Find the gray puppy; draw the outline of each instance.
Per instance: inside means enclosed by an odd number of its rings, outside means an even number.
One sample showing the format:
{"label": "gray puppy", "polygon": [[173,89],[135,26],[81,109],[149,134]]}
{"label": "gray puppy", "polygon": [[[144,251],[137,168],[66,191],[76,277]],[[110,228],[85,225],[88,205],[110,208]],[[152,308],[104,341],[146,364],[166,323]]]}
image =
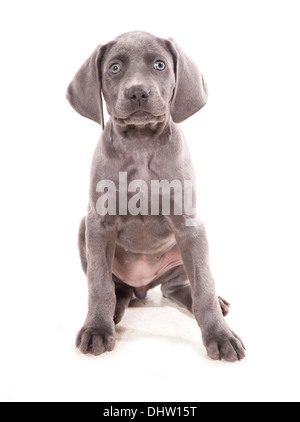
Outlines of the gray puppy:
{"label": "gray puppy", "polygon": [[[195,65],[172,39],[165,40],[144,32],[131,32],[122,35],[105,45],[99,45],[79,70],[68,87],[67,98],[74,109],[82,115],[99,123],[104,130],[95,152],[91,170],[90,197],[87,216],[81,221],[79,233],[79,246],[82,265],[87,276],[89,296],[87,318],[77,337],[76,345],[82,352],[97,355],[113,349],[115,341],[115,326],[121,319],[134,294],[141,299],[146,298],[147,290],[160,284],[164,296],[193,313],[201,329],[204,344],[210,358],[234,361],[245,358],[245,349],[241,340],[228,326],[223,317],[228,311],[228,303],[216,295],[214,281],[208,264],[208,244],[204,226],[195,216],[195,187],[191,194],[193,207],[178,213],[189,194],[179,195],[176,185],[188,186],[186,181],[194,181],[194,173],[191,159],[184,137],[176,123],[180,123],[201,109],[207,102],[207,88],[204,80]],[[146,196],[153,186],[153,181],[168,181],[173,189],[169,191],[170,212],[165,212],[162,206],[166,193],[162,188],[155,194]],[[146,201],[146,212],[129,212],[122,202],[124,198],[135,205],[135,210],[141,210]],[[104,126],[102,94],[105,100],[110,118],[109,122]],[[128,183],[139,181],[129,189]],[[104,180],[107,185],[105,190],[101,184]],[[124,179],[120,187],[120,174]],[[107,199],[99,204],[100,197]],[[110,186],[118,187],[109,191]]]}

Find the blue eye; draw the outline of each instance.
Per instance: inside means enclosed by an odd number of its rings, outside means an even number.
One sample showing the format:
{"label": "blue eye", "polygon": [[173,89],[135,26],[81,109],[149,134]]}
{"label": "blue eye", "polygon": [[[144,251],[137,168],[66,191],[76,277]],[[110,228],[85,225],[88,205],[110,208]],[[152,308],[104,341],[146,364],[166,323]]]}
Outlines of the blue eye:
{"label": "blue eye", "polygon": [[121,65],[116,63],[114,64],[110,67],[109,71],[111,74],[115,74],[119,73],[122,69]]}
{"label": "blue eye", "polygon": [[163,61],[159,60],[157,60],[154,64],[154,68],[155,70],[162,71],[166,69],[166,65]]}

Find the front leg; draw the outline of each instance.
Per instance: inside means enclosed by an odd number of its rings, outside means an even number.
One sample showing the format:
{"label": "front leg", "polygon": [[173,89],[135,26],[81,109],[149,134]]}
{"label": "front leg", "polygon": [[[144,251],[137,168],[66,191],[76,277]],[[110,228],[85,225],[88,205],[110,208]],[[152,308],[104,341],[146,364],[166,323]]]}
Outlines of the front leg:
{"label": "front leg", "polygon": [[101,217],[95,213],[91,212],[87,215],[86,226],[87,271],[88,287],[88,313],[84,325],[77,336],[76,345],[83,354],[91,353],[97,356],[106,351],[110,351],[114,348],[115,338],[115,332],[114,315],[116,303],[114,283],[113,284],[111,271],[115,248],[115,244],[117,229],[112,217],[108,221],[108,217]]}
{"label": "front leg", "polygon": [[176,239],[180,249],[185,269],[192,287],[193,311],[196,319],[201,329],[203,341],[209,356],[213,359],[219,360],[223,359],[232,362],[245,358],[245,348],[240,338],[232,331],[224,320],[218,298],[215,289],[215,284],[209,268],[208,245],[205,229],[203,225],[192,227],[187,227],[182,221],[176,225],[175,233]]}

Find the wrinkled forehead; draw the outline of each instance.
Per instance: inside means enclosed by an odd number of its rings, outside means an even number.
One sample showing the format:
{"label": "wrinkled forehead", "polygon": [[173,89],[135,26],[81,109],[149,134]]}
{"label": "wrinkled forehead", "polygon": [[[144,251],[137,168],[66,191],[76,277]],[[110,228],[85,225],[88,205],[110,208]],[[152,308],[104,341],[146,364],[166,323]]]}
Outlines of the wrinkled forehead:
{"label": "wrinkled forehead", "polygon": [[165,58],[172,62],[172,55],[168,47],[168,42],[162,38],[158,38],[150,34],[142,32],[133,32],[131,33],[127,33],[120,36],[110,43],[110,47],[107,52],[105,59],[109,61],[117,58],[121,59],[128,58],[134,60],[140,59],[144,57]]}

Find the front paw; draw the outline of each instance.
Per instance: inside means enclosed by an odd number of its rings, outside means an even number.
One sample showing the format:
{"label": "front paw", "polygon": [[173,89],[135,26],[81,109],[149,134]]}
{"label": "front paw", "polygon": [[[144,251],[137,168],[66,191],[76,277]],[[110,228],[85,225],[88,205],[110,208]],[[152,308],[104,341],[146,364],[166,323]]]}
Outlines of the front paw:
{"label": "front paw", "polygon": [[107,351],[112,351],[114,347],[115,343],[115,336],[114,327],[102,327],[84,326],[79,332],[77,336],[76,343],[76,347],[84,354],[90,353],[96,356],[98,356]]}
{"label": "front paw", "polygon": [[246,349],[240,337],[236,335],[233,331],[226,327],[221,329],[211,329],[203,335],[203,341],[206,348],[209,357],[214,360],[223,360],[227,361],[232,362],[238,361],[244,359],[246,355],[245,353]]}

